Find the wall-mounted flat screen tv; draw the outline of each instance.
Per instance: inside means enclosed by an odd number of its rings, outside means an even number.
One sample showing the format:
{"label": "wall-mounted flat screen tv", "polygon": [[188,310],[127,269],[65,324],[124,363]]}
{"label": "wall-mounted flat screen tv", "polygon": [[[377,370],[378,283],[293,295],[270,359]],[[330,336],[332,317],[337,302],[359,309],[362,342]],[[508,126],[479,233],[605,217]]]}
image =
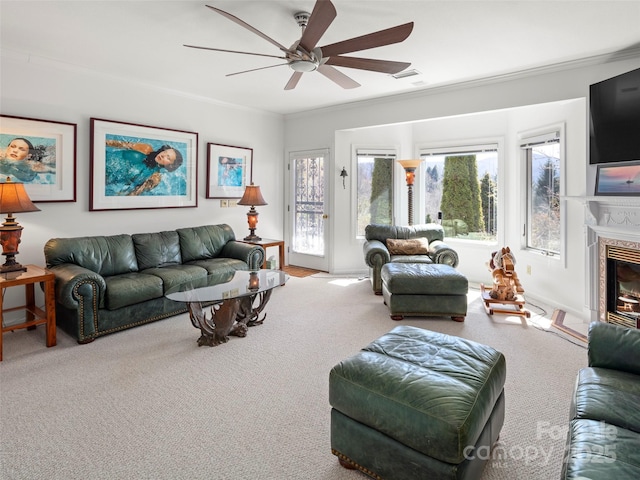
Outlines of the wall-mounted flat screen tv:
{"label": "wall-mounted flat screen tv", "polygon": [[605,80],[590,86],[590,134],[589,155],[591,164],[596,164],[640,160],[640,68],[627,73]]}

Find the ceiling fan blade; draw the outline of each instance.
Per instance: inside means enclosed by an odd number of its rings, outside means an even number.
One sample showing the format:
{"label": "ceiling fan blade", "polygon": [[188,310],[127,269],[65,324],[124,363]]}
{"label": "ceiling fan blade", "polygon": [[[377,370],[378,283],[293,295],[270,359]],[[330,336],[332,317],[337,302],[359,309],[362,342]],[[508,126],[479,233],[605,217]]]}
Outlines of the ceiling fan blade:
{"label": "ceiling fan blade", "polygon": [[340,86],[345,89],[349,89],[356,88],[361,85],[346,75],[334,68],[325,64],[318,67],[317,71],[322,74],[326,77],[333,81]]}
{"label": "ceiling fan blade", "polygon": [[302,75],[303,72],[299,72],[295,71],[287,83],[284,88],[284,90],[291,90],[295,88]]}
{"label": "ceiling fan blade", "polygon": [[280,64],[263,67],[256,68],[237,72],[226,74],[227,77],[241,74],[255,71],[267,69],[281,66],[285,66],[289,64],[287,63],[282,63],[284,64]]}
{"label": "ceiling fan blade", "polygon": [[324,65],[329,65],[366,70],[383,73],[392,74],[398,73],[407,68],[412,64],[408,62],[399,62],[364,58],[354,57],[331,56],[327,60]]}
{"label": "ceiling fan blade", "polygon": [[231,50],[200,46],[190,45],[184,44],[183,46],[191,48],[223,52],[241,54],[258,56],[274,58],[283,59],[287,58],[283,56],[279,56],[264,54],[248,52]]}
{"label": "ceiling fan blade", "polygon": [[286,52],[289,49],[278,42],[258,30],[237,17],[231,14],[217,8],[207,5],[207,7],[249,30],[262,38],[266,40],[281,50]]}
{"label": "ceiling fan blade", "polygon": [[317,43],[333,21],[336,18],[337,14],[335,7],[329,0],[317,0],[313,10],[308,21],[308,24],[304,31],[301,39],[299,45],[308,52],[311,52],[315,47]]}
{"label": "ceiling fan blade", "polygon": [[320,48],[324,58],[387,45],[402,42],[409,36],[413,28],[413,21],[405,24],[350,39],[325,46]]}

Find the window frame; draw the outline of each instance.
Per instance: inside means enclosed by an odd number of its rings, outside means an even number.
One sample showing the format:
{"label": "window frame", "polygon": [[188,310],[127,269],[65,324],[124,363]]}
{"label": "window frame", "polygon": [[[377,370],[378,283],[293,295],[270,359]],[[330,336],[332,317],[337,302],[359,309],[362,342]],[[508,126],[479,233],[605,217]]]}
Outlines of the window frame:
{"label": "window frame", "polygon": [[[560,262],[566,267],[566,245],[567,231],[566,227],[567,221],[566,203],[564,199],[566,195],[566,154],[565,123],[560,123],[536,129],[518,133],[517,137],[521,171],[521,195],[520,199],[521,205],[521,249],[535,255],[541,256]],[[530,158],[526,151],[537,145],[557,142],[559,146],[559,198],[560,218],[559,222],[560,234],[560,240],[559,253],[529,245],[530,203],[532,196],[532,186]]]}
{"label": "window frame", "polygon": [[[496,150],[497,154],[497,176],[498,180],[497,193],[496,231],[495,240],[473,240],[456,237],[445,237],[446,242],[450,244],[458,243],[472,245],[486,245],[494,247],[500,244],[504,244],[505,233],[504,232],[504,212],[502,207],[504,200],[505,191],[504,180],[504,137],[485,137],[476,139],[457,140],[434,143],[422,143],[417,145],[416,148],[418,158],[424,158],[429,155],[458,154]],[[426,195],[424,191],[424,182],[419,182],[422,198]],[[424,176],[424,164],[422,164],[420,174]]]}
{"label": "window frame", "polygon": [[397,208],[399,203],[398,196],[398,189],[396,185],[395,165],[398,158],[398,148],[393,146],[384,146],[376,147],[361,145],[352,145],[352,172],[355,172],[351,181],[351,189],[352,193],[351,204],[354,206],[352,216],[352,238],[359,240],[365,240],[365,234],[358,232],[358,206],[359,156],[366,156],[374,158],[379,155],[379,157],[389,157],[392,162],[392,177],[391,182],[392,192],[391,194],[393,203],[392,212],[392,225],[395,225],[398,214]]}

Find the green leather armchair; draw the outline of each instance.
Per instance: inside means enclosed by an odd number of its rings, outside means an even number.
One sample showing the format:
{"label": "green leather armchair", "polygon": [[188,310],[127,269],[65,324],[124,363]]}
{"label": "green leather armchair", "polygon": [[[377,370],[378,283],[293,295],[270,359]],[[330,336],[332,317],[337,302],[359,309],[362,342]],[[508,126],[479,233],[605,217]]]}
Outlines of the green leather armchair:
{"label": "green leather armchair", "polygon": [[[439,263],[456,267],[459,261],[457,252],[444,242],[444,231],[441,225],[433,223],[413,226],[396,226],[373,224],[367,225],[365,229],[365,241],[363,245],[364,260],[369,268],[369,274],[373,290],[376,295],[382,295],[381,269],[384,264],[391,262],[418,263]],[[414,239],[416,238],[425,238],[428,242],[428,251],[423,254],[401,255],[391,255],[387,245],[387,239]]]}

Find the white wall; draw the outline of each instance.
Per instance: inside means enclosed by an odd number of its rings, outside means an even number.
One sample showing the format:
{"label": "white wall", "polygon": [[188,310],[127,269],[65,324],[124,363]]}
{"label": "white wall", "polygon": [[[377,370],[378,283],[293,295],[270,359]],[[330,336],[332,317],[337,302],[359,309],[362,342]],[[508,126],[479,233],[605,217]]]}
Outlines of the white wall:
{"label": "white wall", "polygon": [[[397,146],[400,156],[414,156],[417,144],[437,138],[421,131],[420,127],[408,129],[403,124],[431,119],[433,130],[469,128],[464,137],[483,136],[479,126],[467,127],[468,118],[463,115],[506,110],[510,116],[500,119],[492,134],[504,136],[507,155],[515,155],[514,135],[529,124],[566,122],[568,141],[572,142],[568,156],[568,195],[591,195],[595,170],[586,163],[586,114],[584,103],[569,103],[549,115],[545,109],[515,110],[510,109],[588,97],[588,84],[640,67],[640,58],[634,57],[598,64],[578,65],[571,69],[542,71],[536,75],[510,77],[494,83],[473,82],[463,86],[442,88],[292,115],[285,117],[217,103],[143,85],[132,84],[64,65],[39,64],[26,57],[13,56],[1,58],[1,110],[3,114],[78,123],[77,176],[77,203],[40,203],[41,212],[23,214],[17,219],[25,228],[18,260],[23,263],[44,264],[43,245],[51,237],[143,232],[214,223],[229,223],[240,237],[246,235],[246,208],[221,208],[218,200],[205,199],[206,143],[211,142],[254,148],[254,181],[259,184],[269,205],[260,208],[259,233],[266,237],[284,238],[285,192],[284,160],[293,151],[329,148],[332,160],[330,172],[330,270],[335,273],[364,271],[360,242],[351,234],[351,188],[342,189],[339,173],[343,165],[348,168],[350,182],[355,174],[351,167],[352,137],[357,129],[385,125],[394,126],[376,131],[376,144]],[[90,117],[199,132],[198,171],[198,208],[89,212],[89,121]],[[547,258],[518,258],[519,264],[532,264],[532,276],[523,279],[527,293],[579,314],[585,302],[584,241],[581,206],[568,204],[569,253],[566,266],[550,272]],[[460,246],[461,268],[474,281],[487,281],[484,265],[488,252]],[[506,223],[505,243],[516,243],[518,221],[510,213]],[[517,191],[516,183],[508,183],[505,201],[511,202]],[[514,171],[506,170],[508,181]]]}
{"label": "white wall", "polygon": [[[37,203],[41,211],[16,215],[24,230],[18,258],[19,263],[44,265],[43,247],[49,238],[126,233],[149,232],[209,224],[229,223],[239,239],[248,234],[246,207],[220,208],[220,200],[206,199],[206,142],[254,148],[253,178],[269,205],[257,208],[260,214],[258,232],[265,237],[282,238],[283,218],[283,154],[283,121],[281,116],[247,109],[231,107],[142,85],[128,83],[59,65],[34,64],[23,58],[1,58],[1,114],[72,123],[77,123],[77,201],[73,203]],[[141,210],[89,211],[90,117],[189,131],[198,133],[198,206],[194,208],[178,208]]]}
{"label": "white wall", "polygon": [[[504,227],[500,244],[516,248],[519,273],[527,295],[586,318],[586,289],[584,221],[584,211],[578,202],[566,202],[567,254],[562,261],[520,251],[521,213],[520,155],[517,145],[517,133],[548,125],[563,124],[566,130],[566,195],[578,196],[591,195],[593,190],[594,167],[588,166],[587,149],[587,110],[586,101],[590,84],[640,67],[640,58],[636,56],[606,63],[575,64],[572,68],[550,69],[526,76],[515,76],[492,82],[479,82],[308,112],[285,117],[285,152],[313,148],[329,148],[333,157],[332,186],[331,246],[332,258],[331,268],[334,273],[362,272],[366,270],[361,251],[362,242],[355,239],[351,225],[353,192],[343,189],[339,182],[339,171],[346,164],[350,176],[356,175],[352,155],[353,146],[397,146],[400,157],[413,158],[420,145],[446,140],[469,139],[490,137],[502,139],[505,160],[501,174],[503,217],[500,224]],[[486,266],[490,253],[497,246],[481,246],[452,241],[461,256],[460,269],[475,283],[488,282],[491,278]],[[396,188],[405,191],[402,170],[397,169]],[[531,275],[526,275],[524,268],[531,264]],[[406,203],[406,195],[400,201]]]}

